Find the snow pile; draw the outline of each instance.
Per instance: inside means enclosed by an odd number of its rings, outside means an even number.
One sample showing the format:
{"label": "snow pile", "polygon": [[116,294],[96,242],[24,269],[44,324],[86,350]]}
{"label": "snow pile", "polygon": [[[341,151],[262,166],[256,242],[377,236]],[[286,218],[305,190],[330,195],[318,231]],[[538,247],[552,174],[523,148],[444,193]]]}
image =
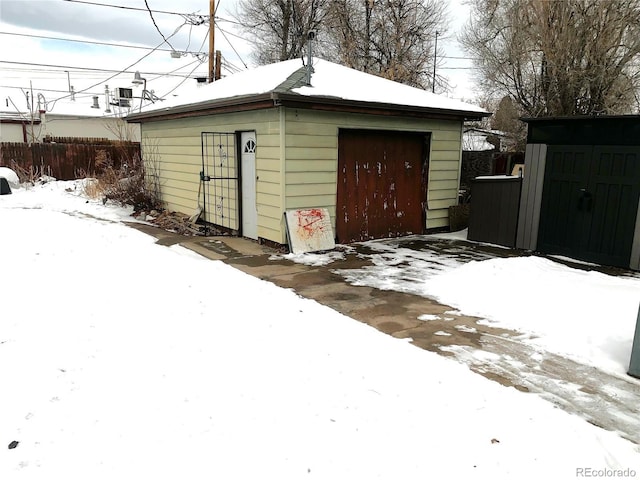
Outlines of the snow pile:
{"label": "snow pile", "polygon": [[381,333],[317,303],[240,272],[220,262],[206,260],[180,247],[162,247],[149,237],[118,222],[124,212],[82,198],[76,193],[49,184],[0,198],[0,217],[13,227],[2,239],[2,314],[0,318],[0,426],[0,479],[226,478],[330,479],[341,478],[422,479],[426,478],[571,479],[583,467],[613,472],[639,468],[639,447],[556,408],[539,397],[499,385],[469,371],[465,366]]}
{"label": "snow pile", "polygon": [[45,176],[34,186],[26,186],[25,191],[19,193],[8,198],[4,198],[0,208],[11,208],[44,209],[48,211],[54,211],[79,216],[84,215],[111,221],[128,221],[135,222],[135,219],[130,215],[134,212],[132,207],[119,207],[111,205],[103,205],[102,200],[87,198],[85,194],[85,185],[94,180],[88,179],[69,181],[57,181],[52,177]]}
{"label": "snow pile", "polygon": [[324,266],[340,260],[344,260],[345,256],[345,253],[341,251],[327,251],[329,252],[313,253],[305,253],[293,254],[293,253],[278,255],[274,255],[269,258],[271,260],[275,260],[286,259],[298,263],[310,266]]}
{"label": "snow pile", "polygon": [[640,277],[617,277],[596,272],[575,269],[545,258],[532,257],[500,258],[482,261],[473,261],[430,278],[422,284],[422,295],[433,296],[443,303],[456,307],[466,314],[485,318],[493,324],[529,333],[532,337],[529,341],[546,349],[607,371],[624,374],[628,368],[640,299]]}
{"label": "snow pile", "polygon": [[11,169],[7,167],[0,166],[0,177],[4,177],[10,185],[11,189],[16,189],[20,187],[20,183],[19,178],[15,172]]}

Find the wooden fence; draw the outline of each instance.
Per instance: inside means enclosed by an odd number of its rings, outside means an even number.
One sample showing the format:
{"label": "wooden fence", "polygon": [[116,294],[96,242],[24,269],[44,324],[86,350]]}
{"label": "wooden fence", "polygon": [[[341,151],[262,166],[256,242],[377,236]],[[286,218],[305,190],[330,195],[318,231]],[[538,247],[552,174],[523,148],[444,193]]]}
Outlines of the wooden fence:
{"label": "wooden fence", "polygon": [[[75,144],[105,145],[111,145],[115,143],[114,141],[106,138],[88,137],[58,137],[46,136],[42,138],[42,143],[52,143]],[[133,143],[131,142],[124,142],[127,143]]]}
{"label": "wooden fence", "polygon": [[23,143],[0,143],[0,166],[5,166],[38,175],[45,174],[50,175],[60,180],[71,180],[88,176],[95,176],[96,170],[96,157],[109,158],[115,167],[140,157],[140,144],[136,142],[122,142],[114,141],[106,144],[54,143],[34,143],[30,145]]}
{"label": "wooden fence", "polygon": [[505,175],[510,175],[514,165],[518,163],[524,163],[524,152],[505,152],[483,151],[464,151],[462,154],[461,177],[461,189],[469,191],[473,180],[476,176]]}

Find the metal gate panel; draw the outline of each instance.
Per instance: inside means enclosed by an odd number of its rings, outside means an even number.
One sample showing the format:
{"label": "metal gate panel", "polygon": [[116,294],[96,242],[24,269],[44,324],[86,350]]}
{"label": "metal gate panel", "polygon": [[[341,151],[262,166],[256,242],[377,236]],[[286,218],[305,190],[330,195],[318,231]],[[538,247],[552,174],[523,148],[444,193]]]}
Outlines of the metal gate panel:
{"label": "metal gate panel", "polygon": [[202,132],[201,136],[202,148],[202,166],[201,177],[203,210],[202,217],[204,221],[223,228],[228,231],[237,232],[240,224],[239,201],[240,190],[239,185],[239,174],[235,133]]}

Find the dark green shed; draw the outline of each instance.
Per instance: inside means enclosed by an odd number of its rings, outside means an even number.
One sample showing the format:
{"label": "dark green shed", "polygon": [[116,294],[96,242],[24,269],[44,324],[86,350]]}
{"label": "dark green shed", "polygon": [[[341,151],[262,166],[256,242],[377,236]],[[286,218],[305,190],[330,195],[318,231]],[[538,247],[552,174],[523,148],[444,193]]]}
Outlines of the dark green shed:
{"label": "dark green shed", "polygon": [[640,195],[640,115],[629,116],[610,116],[525,119],[528,123],[528,139],[525,160],[525,172],[516,243],[517,247],[570,257],[596,263],[640,270],[640,224],[638,216]]}

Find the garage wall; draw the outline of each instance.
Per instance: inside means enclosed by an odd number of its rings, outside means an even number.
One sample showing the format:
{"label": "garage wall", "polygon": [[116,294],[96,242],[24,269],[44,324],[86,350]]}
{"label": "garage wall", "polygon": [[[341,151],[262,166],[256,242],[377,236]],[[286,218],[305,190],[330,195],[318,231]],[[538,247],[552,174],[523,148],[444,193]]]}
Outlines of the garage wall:
{"label": "garage wall", "polygon": [[285,141],[286,157],[286,208],[328,207],[335,228],[338,141],[338,129],[343,128],[431,132],[431,149],[429,163],[427,210],[426,228],[448,227],[448,207],[457,204],[460,170],[462,121],[430,120],[317,111],[298,109],[287,109]]}
{"label": "garage wall", "polygon": [[199,173],[202,167],[201,132],[214,132],[233,133],[237,131],[256,131],[256,172],[257,178],[258,236],[283,244],[281,191],[280,152],[279,144],[280,126],[278,109],[274,109],[152,122],[142,123],[142,152],[146,163],[154,165],[160,178],[161,197],[167,209],[191,215],[198,206]]}

